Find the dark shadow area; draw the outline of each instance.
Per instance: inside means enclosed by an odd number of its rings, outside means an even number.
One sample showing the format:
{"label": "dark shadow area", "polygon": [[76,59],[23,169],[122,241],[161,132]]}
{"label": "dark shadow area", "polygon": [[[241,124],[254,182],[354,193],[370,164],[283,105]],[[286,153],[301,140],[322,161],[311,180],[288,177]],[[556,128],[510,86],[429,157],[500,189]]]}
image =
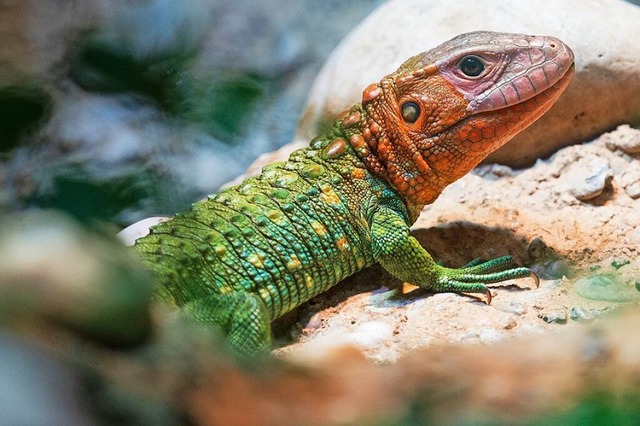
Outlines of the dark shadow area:
{"label": "dark shadow area", "polygon": [[419,229],[411,232],[439,264],[449,267],[460,267],[477,258],[488,260],[509,254],[514,257],[517,263],[523,266],[529,266],[530,258],[528,249],[529,243],[525,238],[515,235],[508,230],[496,227],[489,227],[466,221],[457,221],[426,229]]}
{"label": "dark shadow area", "polygon": [[50,96],[44,89],[37,87],[6,87],[0,89],[0,153],[7,153],[16,148],[25,137],[36,130],[47,121],[51,112],[52,104]]}

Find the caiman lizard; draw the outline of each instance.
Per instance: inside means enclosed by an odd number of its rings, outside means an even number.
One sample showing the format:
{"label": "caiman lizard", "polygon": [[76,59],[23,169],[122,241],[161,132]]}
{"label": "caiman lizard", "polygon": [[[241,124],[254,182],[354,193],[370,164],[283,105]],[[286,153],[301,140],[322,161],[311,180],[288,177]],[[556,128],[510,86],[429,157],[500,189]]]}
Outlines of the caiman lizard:
{"label": "caiman lizard", "polygon": [[136,241],[135,247],[158,281],[160,298],[174,302],[187,317],[221,329],[233,351],[247,356],[270,348],[272,321],[359,270],[377,262],[398,279],[435,292],[485,293],[489,303],[492,296],[485,284],[532,276],[530,269],[516,266],[509,255],[485,262],[474,261],[459,270],[440,266],[408,231],[424,206],[435,201],[444,188],[467,173],[486,157],[544,114],[566,88],[573,74],[573,52],[557,38],[482,31],[460,35],[431,50],[408,59],[398,70],[364,89],[361,101],[337,117],[330,131],[312,140],[309,147],[293,152],[287,161],[266,165],[260,174],[193,205],[192,209],[152,228],[150,234]]}

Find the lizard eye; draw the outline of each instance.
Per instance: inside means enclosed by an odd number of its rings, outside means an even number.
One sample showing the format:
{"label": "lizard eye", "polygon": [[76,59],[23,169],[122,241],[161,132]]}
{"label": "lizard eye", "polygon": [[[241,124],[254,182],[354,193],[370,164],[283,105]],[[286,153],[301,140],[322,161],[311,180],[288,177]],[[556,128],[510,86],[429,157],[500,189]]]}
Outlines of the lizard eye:
{"label": "lizard eye", "polygon": [[466,76],[471,77],[477,77],[485,70],[485,66],[483,62],[479,57],[473,55],[469,55],[463,57],[458,63],[459,68]]}
{"label": "lizard eye", "polygon": [[408,123],[412,123],[416,122],[421,112],[420,107],[416,102],[408,101],[401,106],[401,111],[404,121]]}

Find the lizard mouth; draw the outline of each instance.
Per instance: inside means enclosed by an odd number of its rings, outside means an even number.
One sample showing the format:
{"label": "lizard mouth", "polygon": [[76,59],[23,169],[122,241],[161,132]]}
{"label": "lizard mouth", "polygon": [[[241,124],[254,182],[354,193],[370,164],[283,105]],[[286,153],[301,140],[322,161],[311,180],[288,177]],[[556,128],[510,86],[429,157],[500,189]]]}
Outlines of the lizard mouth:
{"label": "lizard mouth", "polygon": [[[512,108],[522,104],[533,103],[539,104],[544,110],[545,111],[554,104],[555,100],[562,94],[570,82],[575,72],[575,63],[571,63],[571,64],[562,76],[553,84],[546,89],[529,98],[510,106],[506,107],[506,109]],[[546,100],[539,101],[544,98]],[[544,109],[546,105],[547,109]]]}
{"label": "lizard mouth", "polygon": [[438,144],[438,150],[449,154],[434,156],[434,145],[429,145],[422,152],[422,158],[433,175],[443,178],[438,171],[444,169],[436,164],[453,156],[465,157],[469,160],[457,170],[449,173],[457,177],[445,179],[449,183],[463,175],[493,152],[504,145],[512,138],[537,120],[550,109],[569,84],[575,72],[575,65],[573,61],[556,81],[545,89],[522,101],[504,107],[491,110],[487,110],[468,116],[440,133],[440,140],[449,141],[458,141],[458,143],[446,143]]}

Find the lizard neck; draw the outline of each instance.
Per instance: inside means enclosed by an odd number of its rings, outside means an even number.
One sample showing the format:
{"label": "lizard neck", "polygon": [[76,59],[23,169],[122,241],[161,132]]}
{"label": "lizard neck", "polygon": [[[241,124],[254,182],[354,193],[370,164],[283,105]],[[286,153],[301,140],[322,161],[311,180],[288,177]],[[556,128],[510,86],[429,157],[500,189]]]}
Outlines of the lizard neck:
{"label": "lizard neck", "polygon": [[394,156],[394,149],[390,149],[391,145],[407,147],[401,151],[408,152],[417,152],[416,148],[411,146],[412,142],[409,138],[402,138],[401,134],[391,134],[378,124],[360,103],[354,105],[351,109],[340,114],[336,120],[334,131],[341,133],[368,170],[374,175],[387,182],[401,197],[407,206],[413,223],[424,206],[433,202],[447,185],[419,155],[404,159]]}

